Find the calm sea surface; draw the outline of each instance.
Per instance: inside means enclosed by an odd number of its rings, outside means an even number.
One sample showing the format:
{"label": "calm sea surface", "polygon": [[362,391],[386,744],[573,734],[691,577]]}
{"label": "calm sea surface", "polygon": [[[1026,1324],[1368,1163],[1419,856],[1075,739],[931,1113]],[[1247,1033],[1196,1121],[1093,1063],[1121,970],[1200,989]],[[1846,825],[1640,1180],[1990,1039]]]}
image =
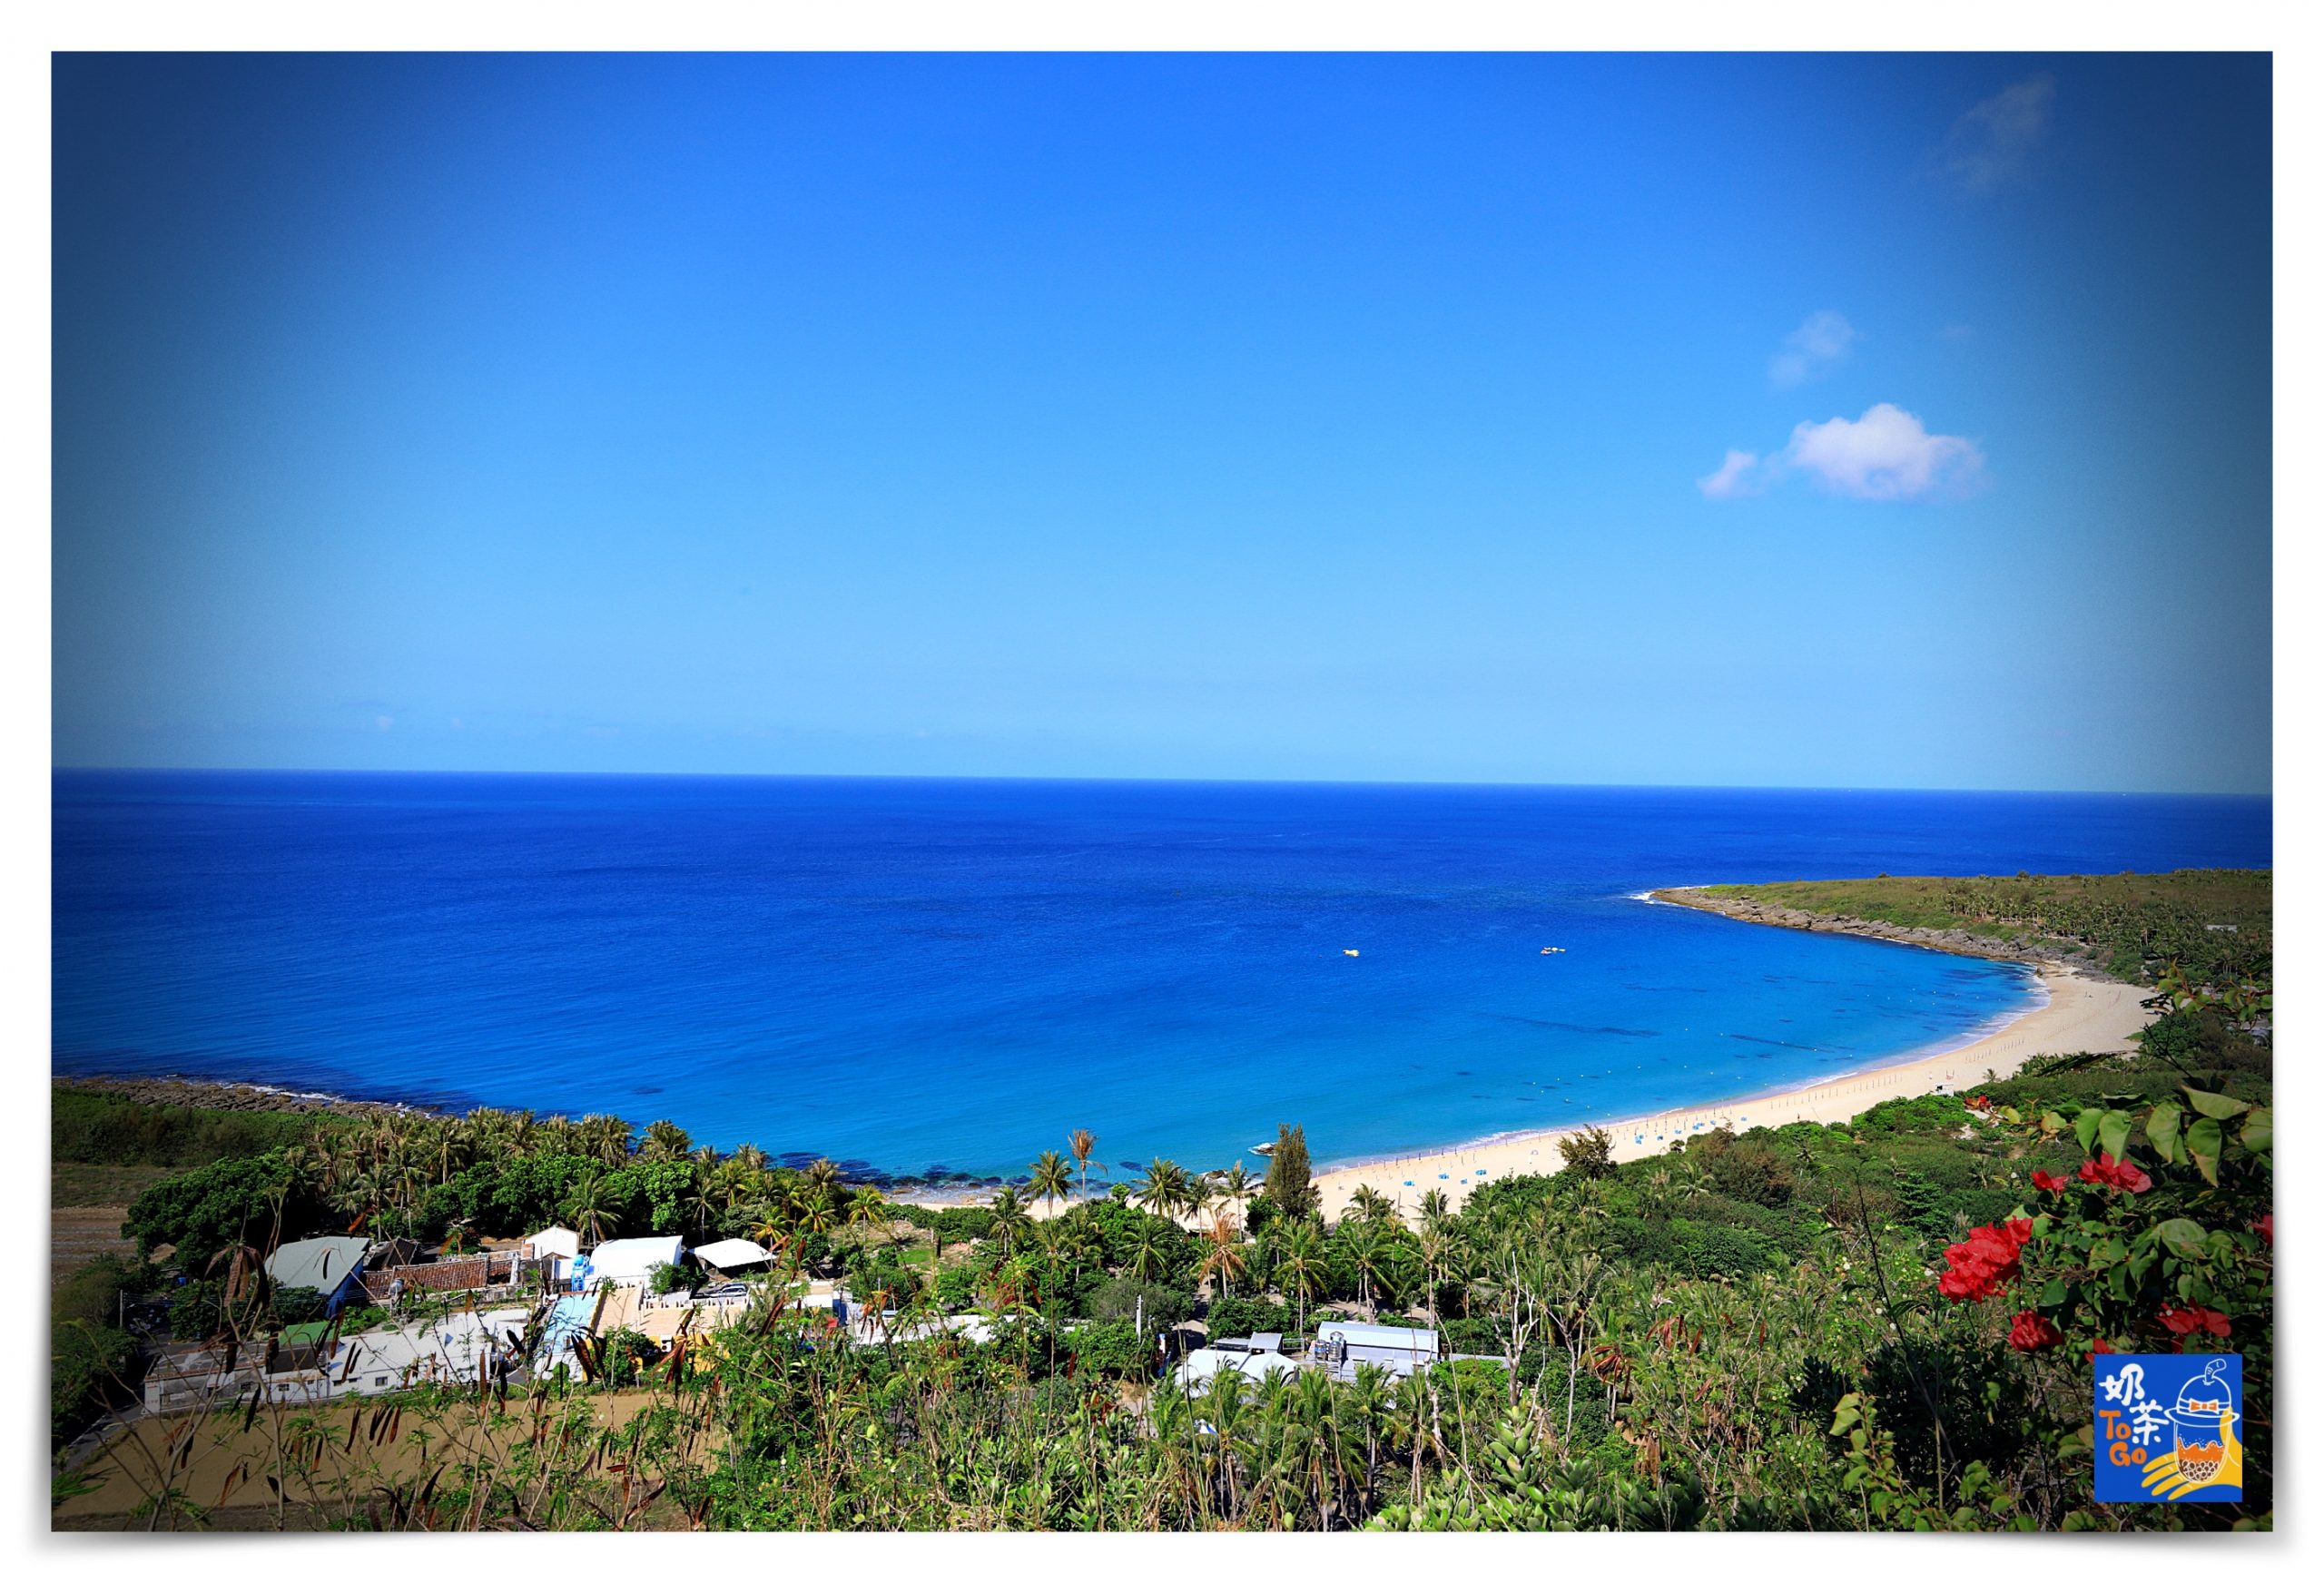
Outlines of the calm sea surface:
{"label": "calm sea surface", "polygon": [[704,1141],[832,1156],[889,1171],[1012,1174],[1077,1126],[1095,1129],[1103,1160],[1221,1165],[1295,1120],[1320,1159],[1353,1158],[1803,1083],[1969,1036],[2031,998],[2018,969],[1881,944],[1758,928],[1631,899],[1661,884],[1930,872],[2082,871],[2272,863],[2267,799],[1092,782],[64,772],[54,777],[54,1065],[60,1073],[182,1074],[441,1103],[673,1117]]}

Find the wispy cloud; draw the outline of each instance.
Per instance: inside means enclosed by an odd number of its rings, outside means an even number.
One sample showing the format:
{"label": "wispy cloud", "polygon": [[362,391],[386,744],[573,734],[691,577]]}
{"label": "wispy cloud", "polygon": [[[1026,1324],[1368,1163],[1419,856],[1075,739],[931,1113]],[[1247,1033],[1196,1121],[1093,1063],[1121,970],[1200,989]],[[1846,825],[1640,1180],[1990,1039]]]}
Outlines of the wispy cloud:
{"label": "wispy cloud", "polygon": [[2014,181],[2025,172],[2030,156],[2045,136],[2055,95],[2055,79],[2043,73],[2012,84],[1968,110],[1956,121],[1938,155],[1944,172],[1963,190],[1972,194],[1984,193]]}
{"label": "wispy cloud", "polygon": [[1800,422],[1782,450],[1763,459],[1752,452],[1730,448],[1719,468],[1695,482],[1707,499],[1722,500],[1759,493],[1796,472],[1811,477],[1833,494],[1862,500],[1894,501],[1962,494],[1976,487],[1983,477],[1984,457],[1976,444],[1963,437],[1930,433],[1917,417],[1890,403],[1878,403],[1856,420],[1837,416],[1823,422]]}
{"label": "wispy cloud", "polygon": [[1845,359],[1859,334],[1845,317],[1837,311],[1827,310],[1811,313],[1804,322],[1786,338],[1782,347],[1769,361],[1768,379],[1777,388],[1789,388],[1828,372]]}
{"label": "wispy cloud", "polygon": [[1697,486],[1705,497],[1713,499],[1726,499],[1758,492],[1760,483],[1759,459],[1756,453],[1736,449],[1729,449],[1719,469],[1697,480]]}

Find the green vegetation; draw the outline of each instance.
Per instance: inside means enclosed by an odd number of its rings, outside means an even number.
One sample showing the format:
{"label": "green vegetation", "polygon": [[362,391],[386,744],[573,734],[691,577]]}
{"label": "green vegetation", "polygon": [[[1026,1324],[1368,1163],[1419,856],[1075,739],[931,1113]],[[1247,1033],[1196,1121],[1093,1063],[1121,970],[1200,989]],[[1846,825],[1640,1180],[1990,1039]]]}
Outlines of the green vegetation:
{"label": "green vegetation", "polygon": [[[558,1217],[604,1236],[662,1226],[757,1239],[779,1258],[741,1324],[661,1347],[632,1331],[606,1337],[584,1382],[546,1381],[501,1392],[417,1391],[368,1410],[369,1446],[412,1453],[303,1498],[300,1520],[345,1526],[813,1529],[2205,1529],[2273,1525],[2272,1052],[2251,985],[2211,988],[2165,968],[2159,1019],[2132,1057],[2055,1057],[1974,1093],[1888,1101],[1849,1123],[1696,1135],[1665,1154],[1618,1164],[1603,1134],[1576,1136],[1560,1174],[1492,1181],[1453,1213],[1440,1193],[1403,1205],[1361,1191],[1335,1224],[1318,1216],[1304,1133],[1284,1128],[1265,1185],[1158,1159],[1104,1197],[1078,1196],[1094,1137],[1034,1163],[1033,1200],[947,1211],[893,1205],[823,1162],[802,1172],[698,1148],[676,1127],[502,1114],[370,1121],[265,1153],[214,1160],[153,1186],[131,1215],[141,1246],[177,1248],[161,1263],[102,1260],[60,1294],[52,1401],[59,1438],[125,1385],[126,1352],[104,1315],[143,1294],[165,1302],[172,1331],[260,1344],[297,1309],[251,1272],[271,1240],[337,1225],[385,1225],[456,1240]],[[2093,1500],[2089,1355],[2189,1345],[2240,1352],[2246,1387],[2240,1503],[2099,1506]],[[1332,1313],[1438,1329],[1452,1361],[1399,1381],[1377,1368],[1215,1380],[1189,1394],[1157,1366],[1175,1328],[1199,1318],[1214,1337],[1279,1330],[1295,1350]],[[251,1469],[309,1467],[323,1444],[357,1447],[359,1422],[251,1402],[219,1428]],[[842,1277],[864,1323],[852,1334],[795,1299],[813,1273]],[[189,1470],[157,1465],[147,1512],[170,1524],[200,1519]],[[627,1415],[594,1429],[570,1411],[611,1391]]]}
{"label": "green vegetation", "polygon": [[2126,981],[2156,983],[2173,964],[2194,983],[2215,987],[2256,983],[2263,991],[2272,976],[2272,874],[2265,870],[2191,870],[2156,874],[1985,877],[1902,877],[1706,887],[1703,894],[1716,900],[1755,902],[1830,917],[1938,930],[1958,930],[2006,946],[2045,944],[2086,952],[2097,965]]}
{"label": "green vegetation", "polygon": [[143,1105],[116,1095],[61,1086],[52,1088],[52,1161],[110,1166],[143,1165],[183,1168],[230,1157],[253,1155],[310,1140],[318,1132],[352,1125],[344,1118],[265,1111],[238,1111]]}

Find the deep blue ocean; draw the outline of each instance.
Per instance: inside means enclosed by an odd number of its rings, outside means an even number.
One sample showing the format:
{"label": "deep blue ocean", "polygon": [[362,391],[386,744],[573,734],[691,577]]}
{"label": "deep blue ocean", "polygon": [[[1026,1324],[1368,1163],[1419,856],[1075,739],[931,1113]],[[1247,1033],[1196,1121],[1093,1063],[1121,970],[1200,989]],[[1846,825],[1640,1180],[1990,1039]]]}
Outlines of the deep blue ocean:
{"label": "deep blue ocean", "polygon": [[442,1104],[674,1118],[704,1142],[836,1158],[894,1173],[1009,1174],[1086,1126],[1105,1161],[1219,1165],[1298,1121],[1319,1160],[1350,1159],[1808,1082],[1970,1036],[2034,997],[2018,968],[1877,943],[1753,927],[1633,899],[1662,884],[1908,873],[2051,872],[2272,865],[2268,799],[1693,790],[486,775],[58,772],[54,778],[54,1065],[60,1073],[179,1074]]}

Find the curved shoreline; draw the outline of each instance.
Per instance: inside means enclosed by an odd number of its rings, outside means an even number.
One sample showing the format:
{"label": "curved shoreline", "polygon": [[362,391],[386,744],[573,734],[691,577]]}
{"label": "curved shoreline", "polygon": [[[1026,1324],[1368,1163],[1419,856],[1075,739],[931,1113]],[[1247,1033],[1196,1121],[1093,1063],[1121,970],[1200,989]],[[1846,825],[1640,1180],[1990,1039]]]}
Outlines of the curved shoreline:
{"label": "curved shoreline", "polygon": [[1896,1061],[1803,1086],[1768,1089],[1580,1126],[1512,1134],[1413,1155],[1335,1165],[1314,1176],[1326,1217],[1343,1213],[1358,1187],[1367,1185],[1409,1210],[1426,1190],[1443,1190],[1455,1210],[1477,1184],[1507,1176],[1551,1173],[1560,1168],[1556,1142],[1596,1125],[1613,1136],[1615,1160],[1631,1160],[1667,1151],[1678,1140],[1722,1125],[1743,1128],[1805,1121],[1842,1125],[1875,1104],[2008,1077],[2035,1056],[2087,1052],[2124,1053],[2134,1047],[2131,1037],[2151,1021],[2142,988],[2044,964],[2033,965],[2048,998],[1980,1037],[1949,1049],[1915,1051]]}

